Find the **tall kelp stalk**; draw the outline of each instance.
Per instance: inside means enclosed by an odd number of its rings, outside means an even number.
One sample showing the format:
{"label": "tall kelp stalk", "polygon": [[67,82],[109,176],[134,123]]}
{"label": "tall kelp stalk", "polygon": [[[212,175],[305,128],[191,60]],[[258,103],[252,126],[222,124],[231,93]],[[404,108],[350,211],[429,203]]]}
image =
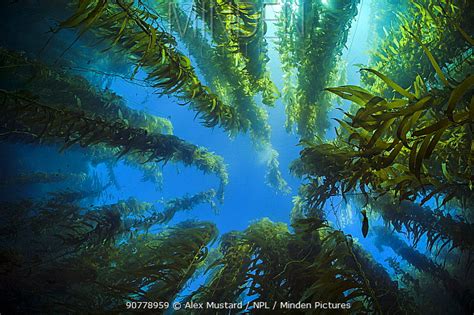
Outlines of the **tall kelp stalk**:
{"label": "tall kelp stalk", "polygon": [[23,93],[0,90],[2,133],[2,137],[13,137],[17,135],[26,135],[34,140],[41,141],[48,140],[65,142],[61,150],[67,149],[75,144],[85,147],[99,144],[115,148],[120,150],[118,157],[129,153],[140,154],[145,161],[166,162],[170,161],[181,162],[185,165],[193,165],[206,173],[214,173],[221,179],[218,195],[222,200],[224,187],[228,181],[228,177],[225,165],[222,158],[209,152],[205,149],[192,145],[173,135],[157,134],[150,134],[144,129],[131,127],[123,120],[110,121],[103,117],[69,109],[45,105],[34,100],[34,96]]}
{"label": "tall kelp stalk", "polygon": [[263,98],[263,103],[272,107],[276,99],[279,95],[277,88],[271,80],[269,72],[267,71],[266,64],[269,60],[268,55],[267,43],[265,38],[266,26],[264,19],[264,3],[260,0],[248,2],[242,2],[230,0],[200,0],[196,2],[195,9],[198,15],[205,23],[216,46],[218,54],[227,59],[229,64],[233,64],[246,80],[239,82],[242,90],[252,96],[261,90]]}
{"label": "tall kelp stalk", "polygon": [[164,208],[163,211],[159,212],[154,211],[150,216],[144,219],[140,219],[141,221],[141,225],[145,226],[148,228],[155,224],[165,224],[170,222],[174,217],[177,212],[184,211],[188,211],[201,204],[208,203],[214,211],[217,212],[217,207],[213,199],[216,197],[216,193],[212,188],[211,190],[200,192],[196,194],[190,196],[186,195],[180,198],[175,198],[168,200],[163,201]]}
{"label": "tall kelp stalk", "polygon": [[438,313],[443,314],[449,314],[455,312],[462,312],[449,295],[446,295],[444,287],[439,285],[439,280],[433,278],[428,274],[418,270],[407,263],[403,261],[399,262],[394,258],[385,259],[392,270],[393,269],[396,280],[403,289],[409,291],[412,295],[415,301],[418,306],[418,310],[422,310],[424,314],[434,314]]}
{"label": "tall kelp stalk", "polygon": [[[13,313],[19,312],[38,313],[47,309],[55,312],[92,313],[97,311],[114,313],[126,311],[126,301],[172,301],[207,255],[207,245],[217,237],[217,230],[213,224],[205,222],[188,221],[163,230],[159,234],[141,233],[132,226],[125,227],[126,217],[135,212],[141,213],[149,207],[133,201],[129,201],[99,208],[84,209],[74,204],[47,200],[39,203],[25,202],[17,204],[2,204],[2,232],[0,236],[1,270],[0,290],[2,295],[3,309]],[[16,222],[18,226],[12,235],[7,228]],[[155,310],[160,308],[152,303],[150,309]]]}
{"label": "tall kelp stalk", "polygon": [[453,299],[457,301],[465,313],[472,313],[474,306],[474,296],[472,292],[460,282],[452,277],[443,267],[435,263],[425,256],[405,243],[399,238],[382,227],[376,227],[374,231],[376,235],[376,243],[379,246],[389,246],[399,255],[405,260],[419,270],[428,274],[442,283],[448,293],[452,295]]}
{"label": "tall kelp stalk", "polygon": [[[4,88],[34,91],[41,101],[50,104],[61,104],[73,109],[103,116],[110,120],[121,120],[132,126],[143,129],[150,133],[156,133],[173,134],[173,126],[168,119],[151,115],[144,112],[130,109],[122,98],[109,90],[100,90],[94,87],[81,76],[71,74],[61,69],[44,64],[39,61],[18,53],[0,49],[0,64],[2,76],[0,86]],[[143,172],[143,179],[153,182],[157,188],[161,188],[162,182],[162,174],[160,165],[153,163],[143,163],[146,161],[138,154],[129,154],[124,159],[126,164],[139,169]],[[113,171],[114,156],[120,153],[119,149],[103,147],[95,147],[85,152],[94,164],[105,163]],[[8,76],[3,73],[8,69]]]}
{"label": "tall kelp stalk", "polygon": [[474,225],[463,218],[459,216],[453,216],[448,213],[444,213],[440,209],[434,210],[410,201],[404,201],[400,202],[394,198],[385,195],[375,200],[370,198],[369,204],[372,210],[381,215],[384,221],[392,226],[399,233],[407,233],[415,247],[424,236],[429,250],[435,250],[439,252],[445,247],[449,250],[456,248],[468,252],[473,251],[474,245]]}
{"label": "tall kelp stalk", "polygon": [[[278,191],[288,193],[290,189],[283,177],[279,168],[278,154],[271,144],[271,128],[268,122],[268,112],[257,104],[255,97],[257,92],[255,80],[264,80],[252,77],[246,67],[256,67],[260,60],[248,59],[245,55],[246,48],[242,51],[235,47],[237,42],[241,41],[240,37],[234,34],[234,25],[222,20],[236,18],[233,14],[240,16],[238,7],[245,4],[231,3],[217,4],[204,1],[195,5],[198,16],[202,17],[214,42],[210,44],[198,26],[191,23],[192,19],[198,17],[187,13],[175,2],[165,2],[153,5],[160,16],[168,21],[170,27],[184,43],[193,57],[199,65],[199,69],[206,81],[217,95],[227,103],[232,105],[236,110],[249,133],[255,147],[259,152],[268,152],[266,183]],[[263,40],[263,37],[259,39],[250,34],[251,38],[244,37],[249,41],[240,45],[249,45],[249,50],[254,50],[259,40]],[[258,14],[255,18],[255,27],[256,31],[262,27],[258,24],[263,23],[263,18]],[[265,87],[273,89],[273,82],[261,82]],[[268,102],[268,92],[263,91],[263,103]],[[229,6],[229,11],[213,8],[222,6]],[[262,3],[256,6],[263,8]]]}
{"label": "tall kelp stalk", "polygon": [[[354,246],[351,240],[338,231],[334,231],[318,219],[305,219],[297,221],[293,226],[296,232],[290,233],[286,225],[265,219],[252,224],[243,232],[231,232],[223,236],[220,248],[221,256],[209,265],[210,274],[206,283],[186,299],[197,302],[214,301],[237,302],[247,298],[252,302],[277,301],[299,302],[303,303],[321,301],[331,301],[335,304],[351,302],[351,311],[339,308],[338,311],[343,312],[371,311],[378,314],[384,314],[405,310],[409,307],[408,303],[402,304],[403,297],[385,271],[364,254],[362,249]],[[293,309],[281,309],[277,311],[285,313],[304,313]]]}
{"label": "tall kelp stalk", "polygon": [[[442,84],[442,78],[435,74],[428,59],[424,57],[426,49],[430,51],[436,58],[441,68],[463,54],[467,49],[472,48],[473,42],[471,38],[474,33],[474,10],[472,1],[458,0],[454,1],[438,0],[413,0],[407,1],[408,7],[406,11],[398,13],[398,18],[392,27],[385,28],[385,35],[370,55],[369,67],[384,73],[388,75],[402,87],[407,88],[414,82],[417,76],[421,76],[425,81]],[[389,89],[371,73],[364,73],[363,78],[364,84],[370,87],[371,92],[382,95],[393,96],[393,92]]]}
{"label": "tall kelp stalk", "polygon": [[126,53],[132,61],[136,63],[135,74],[142,67],[148,74],[146,80],[161,94],[173,95],[185,103],[190,103],[192,107],[202,119],[205,126],[212,127],[219,125],[227,131],[238,131],[244,129],[235,109],[225,104],[205,86],[200,82],[188,58],[176,50],[176,42],[173,36],[163,30],[157,22],[159,17],[153,14],[140,2],[136,4],[132,1],[125,1],[119,0],[110,2],[90,0],[79,3],[73,15],[61,24],[61,28],[79,28],[79,36],[90,29],[99,39],[107,42],[111,49],[118,53]]}
{"label": "tall kelp stalk", "polygon": [[287,122],[286,126],[289,131],[295,126],[299,135],[304,139],[312,139],[316,136],[323,136],[329,124],[327,115],[330,107],[328,95],[322,90],[334,80],[337,70],[337,63],[347,39],[350,23],[357,13],[358,0],[345,0],[331,1],[330,6],[320,1],[305,0],[298,3],[292,0],[285,0],[283,5],[279,20],[279,51],[284,72],[285,86],[283,90],[283,98],[286,105]]}

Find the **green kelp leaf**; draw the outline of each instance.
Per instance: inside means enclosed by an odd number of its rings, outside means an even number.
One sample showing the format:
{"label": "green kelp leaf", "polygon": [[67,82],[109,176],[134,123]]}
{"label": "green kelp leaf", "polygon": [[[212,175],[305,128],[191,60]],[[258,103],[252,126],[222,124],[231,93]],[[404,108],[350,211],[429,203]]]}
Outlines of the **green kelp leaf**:
{"label": "green kelp leaf", "polygon": [[438,131],[439,130],[443,128],[446,128],[453,124],[446,118],[436,122],[436,123],[414,132],[413,131],[413,136],[417,137],[419,136],[428,135]]}
{"label": "green kelp leaf", "polygon": [[427,88],[421,76],[417,75],[415,81],[413,85],[415,90],[415,94],[418,99],[427,91]]}
{"label": "green kelp leaf", "polygon": [[441,69],[436,60],[432,54],[429,50],[415,34],[408,30],[404,27],[404,28],[415,40],[422,48],[436,72],[438,76],[445,86],[448,87],[450,86],[449,83]]}
{"label": "green kelp leaf", "polygon": [[440,140],[443,134],[446,130],[449,127],[445,126],[447,127],[443,127],[438,130],[433,137],[428,148],[426,152],[426,158],[429,158],[434,150],[437,144]]}
{"label": "green kelp leaf", "polygon": [[371,138],[368,144],[367,143],[367,148],[371,148],[380,138],[386,130],[388,130],[395,120],[395,118],[391,118],[391,119],[385,121],[376,131]]}
{"label": "green kelp leaf", "polygon": [[456,106],[463,96],[474,87],[474,75],[471,74],[470,76],[463,81],[452,91],[449,99],[447,108],[446,112],[448,117],[451,121],[454,121],[453,113]]}
{"label": "green kelp leaf", "polygon": [[390,166],[398,155],[403,147],[403,143],[398,143],[395,147],[390,153],[389,156],[383,159],[382,160],[380,164],[380,168],[385,168]]}
{"label": "green kelp leaf", "polygon": [[346,86],[327,88],[325,90],[335,94],[347,100],[349,100],[361,106],[365,106],[374,96],[366,90],[359,87],[350,85],[346,85]]}
{"label": "green kelp leaf", "polygon": [[420,178],[421,169],[423,161],[425,157],[430,143],[431,137],[430,135],[426,136],[425,136],[420,147],[416,156],[414,170],[415,168],[415,177]]}
{"label": "green kelp leaf", "polygon": [[444,176],[450,183],[454,181],[451,175],[450,175],[448,171],[446,162],[442,162],[442,171]]}
{"label": "green kelp leaf", "polygon": [[367,68],[364,68],[360,70],[362,71],[366,71],[370,72],[374,74],[385,82],[387,85],[400,94],[406,97],[411,100],[415,100],[416,96],[413,94],[404,89],[392,80],[386,76],[376,70]]}

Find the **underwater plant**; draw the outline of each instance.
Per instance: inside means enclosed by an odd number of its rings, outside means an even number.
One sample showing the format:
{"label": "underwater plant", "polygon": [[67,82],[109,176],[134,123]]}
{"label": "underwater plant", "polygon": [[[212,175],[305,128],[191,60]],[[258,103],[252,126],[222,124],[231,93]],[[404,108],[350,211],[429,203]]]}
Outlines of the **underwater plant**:
{"label": "underwater plant", "polygon": [[271,187],[275,188],[279,191],[285,194],[289,194],[291,191],[291,189],[285,180],[284,180],[279,167],[278,157],[279,155],[276,150],[272,149],[271,151],[272,155],[270,159],[267,163],[267,172],[265,176],[265,182]]}
{"label": "underwater plant", "polygon": [[388,246],[390,247],[405,260],[419,270],[426,273],[442,282],[446,290],[457,302],[465,312],[472,312],[472,307],[473,293],[460,282],[456,279],[452,278],[450,274],[441,266],[432,261],[427,257],[416,250],[410,247],[394,234],[382,227],[375,227],[374,231],[376,235],[376,242],[377,246]]}
{"label": "underwater plant", "polygon": [[222,200],[224,187],[228,181],[228,176],[222,158],[213,154],[202,148],[192,145],[173,135],[157,134],[150,134],[144,129],[130,127],[125,121],[116,120],[111,122],[98,115],[92,116],[88,115],[84,112],[61,108],[55,108],[39,103],[25,93],[0,90],[0,96],[2,100],[2,133],[3,137],[19,134],[28,136],[37,141],[50,139],[64,142],[61,151],[70,147],[75,144],[85,147],[97,144],[102,144],[116,148],[120,148],[118,158],[128,153],[137,152],[141,154],[146,161],[154,161],[158,162],[177,161],[181,162],[185,165],[194,165],[199,169],[207,173],[216,173],[221,181],[218,194]]}
{"label": "underwater plant", "polygon": [[[307,174],[313,178],[310,184],[314,189],[312,200],[317,205],[321,205],[331,196],[357,189],[366,194],[370,191],[382,194],[393,191],[401,200],[414,200],[421,195],[423,204],[436,195],[444,195],[444,203],[455,197],[463,200],[472,194],[472,164],[469,126],[472,122],[469,105],[470,91],[474,86],[474,76],[470,76],[460,83],[455,85],[449,84],[442,89],[426,90],[420,77],[414,84],[414,93],[404,89],[387,77],[375,70],[365,69],[377,76],[403,97],[389,100],[372,94],[365,89],[355,86],[344,86],[326,89],[360,106],[356,114],[345,113],[351,121],[338,121],[344,130],[339,139],[321,144],[306,142],[301,154],[302,165],[293,169],[300,174]],[[438,70],[440,77],[444,78],[443,74]]]}
{"label": "underwater plant", "polygon": [[79,36],[88,30],[92,30],[97,37],[109,41],[111,49],[115,49],[119,52],[125,50],[136,63],[134,74],[142,67],[148,74],[146,80],[162,94],[172,94],[185,103],[190,103],[192,107],[202,119],[205,126],[212,127],[219,125],[228,131],[239,130],[243,128],[239,121],[239,117],[233,108],[225,104],[205,86],[199,80],[188,58],[177,51],[174,37],[166,32],[158,25],[152,22],[158,18],[143,7],[140,2],[136,7],[133,2],[118,0],[113,2],[108,2],[91,0],[82,2],[77,7],[74,14],[60,24],[60,28],[79,28]]}
{"label": "underwater plant", "polygon": [[144,129],[151,133],[173,134],[173,126],[168,119],[148,114],[143,111],[134,110],[128,107],[124,99],[108,89],[97,89],[83,77],[72,73],[58,67],[50,66],[37,60],[16,52],[0,48],[0,70],[8,69],[8,76],[2,76],[2,87],[9,90],[23,89],[33,91],[44,103],[55,104],[59,103],[77,110],[82,110],[106,117],[111,120],[116,119],[121,119],[133,126]]}
{"label": "underwater plant", "polygon": [[445,247],[449,249],[457,248],[461,250],[472,251],[474,238],[472,233],[474,226],[464,218],[460,217],[454,217],[449,214],[444,214],[442,210],[431,209],[410,201],[406,201],[399,202],[386,195],[375,200],[371,199],[369,202],[370,206],[380,214],[384,220],[392,226],[396,231],[401,232],[405,231],[412,240],[414,247],[424,237],[426,237],[427,246],[431,250],[439,244],[438,253]]}
{"label": "underwater plant", "polygon": [[[244,296],[251,298],[253,302],[264,301],[314,302],[322,299],[337,302],[351,301],[351,312],[371,310],[376,313],[396,312],[408,308],[409,304],[401,305],[402,297],[386,272],[366,255],[361,248],[356,246],[339,231],[335,231],[318,219],[306,218],[293,223],[294,233],[290,233],[286,224],[274,223],[266,218],[252,224],[243,232],[232,232],[225,234],[222,238],[219,249],[221,253],[207,268],[209,276],[205,284],[185,299],[196,302],[209,301],[241,301]],[[279,312],[288,313],[301,312],[303,311],[281,309]]]}
{"label": "underwater plant", "polygon": [[[5,49],[0,49],[0,69],[9,69],[8,82],[5,78],[2,82],[2,86],[11,89],[25,89],[32,90],[44,103],[55,104],[60,103],[75,110],[80,110],[106,117],[111,120],[121,120],[135,127],[143,129],[150,133],[173,134],[173,126],[168,119],[151,115],[144,112],[130,109],[122,98],[109,90],[100,90],[94,87],[81,76],[71,74],[62,69],[44,64],[39,61]],[[162,185],[162,173],[159,165],[151,163],[144,163],[145,159],[138,154],[130,154],[124,157],[125,163],[143,171],[143,179],[153,182],[160,189]],[[120,150],[96,146],[89,149],[86,154],[94,165],[101,163],[107,163],[111,167],[115,156],[119,154]]]}
{"label": "underwater plant", "polygon": [[207,191],[200,192],[191,196],[187,195],[180,198],[175,198],[168,200],[163,201],[164,208],[162,212],[154,212],[150,217],[145,220],[145,224],[148,226],[155,224],[165,224],[170,222],[173,218],[176,213],[182,211],[188,211],[200,204],[207,203],[210,205],[213,210],[217,212],[217,207],[214,201],[216,194],[215,190],[211,189]]}
{"label": "underwater plant", "polygon": [[[304,139],[312,140],[316,136],[323,136],[329,125],[327,114],[329,110],[329,100],[323,90],[332,82],[331,78],[335,73],[337,62],[347,38],[351,21],[356,16],[358,0],[337,1],[332,8],[323,4],[323,1],[303,1],[299,2],[291,0],[283,1],[283,6],[280,15],[278,28],[279,45],[278,49],[284,72],[284,79],[283,98],[286,108],[286,128],[290,132],[296,124],[296,132]],[[296,71],[296,75],[292,74]]]}
{"label": "underwater plant", "polygon": [[[432,70],[431,62],[425,57],[425,49],[429,50],[436,58],[441,68],[446,69],[449,76],[455,75],[445,66],[466,52],[472,55],[472,46],[473,42],[471,38],[474,28],[472,23],[473,17],[473,11],[472,2],[461,0],[452,1],[438,0],[410,0],[401,5],[408,8],[404,11],[397,12],[396,17],[392,24],[385,27],[379,27],[376,49],[371,53],[369,63],[370,68],[389,74],[391,79],[403,87],[409,87],[419,75],[424,81],[439,84],[441,77],[436,77]],[[369,72],[362,75],[365,86],[370,87],[370,91],[376,94],[388,96],[393,96],[393,92],[374,75]],[[388,6],[383,11],[387,10],[387,14],[392,14]],[[383,2],[378,0],[379,8]],[[400,8],[400,4],[396,2],[396,6]]]}
{"label": "underwater plant", "polygon": [[[38,203],[24,201],[19,204],[1,204],[2,216],[16,221],[2,221],[2,231],[6,231],[7,223],[22,222],[13,235],[0,238],[1,260],[1,283],[0,288],[4,304],[3,309],[13,312],[20,310],[37,313],[46,308],[56,312],[93,312],[99,310],[123,313],[126,301],[170,301],[181,290],[200,263],[207,256],[206,245],[215,239],[217,231],[214,225],[205,222],[189,221],[167,228],[156,234],[142,233],[135,231],[133,235],[123,227],[124,216],[144,208],[133,201],[129,201],[96,209],[84,209],[74,204],[46,200]],[[35,293],[41,288],[42,295]],[[35,241],[30,241],[34,235]]]}
{"label": "underwater plant", "polygon": [[[0,313],[175,313],[179,314],[266,313],[259,305],[273,304],[277,314],[404,314],[473,313],[473,192],[473,29],[472,0],[285,0],[281,3],[235,0],[150,1],[144,0],[56,0],[49,2],[28,1],[0,4],[0,143],[0,184],[6,193],[0,200]],[[209,207],[216,212],[230,175],[238,177],[221,212],[230,211],[214,223],[179,219],[205,215],[195,211]],[[219,187],[206,187],[210,182],[189,171],[163,180],[163,168],[170,162],[191,166],[219,177]],[[301,143],[300,157],[291,164],[290,171],[299,178],[300,187],[293,197],[282,168],[297,151],[292,145]],[[367,57],[361,37],[369,37],[368,66],[362,66],[360,82],[351,62]],[[265,184],[288,195],[275,195],[253,176],[266,166]],[[243,303],[242,309],[212,309],[207,303]],[[223,157],[190,142],[207,145],[232,161],[229,175]],[[275,23],[265,18],[267,5],[272,5],[279,22]],[[132,181],[138,173],[143,181],[154,182],[156,190]],[[275,45],[268,39],[267,29],[279,37]],[[293,206],[285,223],[283,209],[292,202]],[[205,309],[185,307],[187,302],[206,305]],[[282,103],[277,101],[280,95],[275,83],[282,84]],[[245,154],[250,142],[257,154]],[[331,110],[336,105],[343,107],[342,114]],[[333,306],[315,308],[321,301]],[[281,62],[270,63],[277,54]],[[165,98],[150,97],[149,91]],[[183,309],[172,309],[175,302]]]}
{"label": "underwater plant", "polygon": [[[271,128],[268,122],[268,115],[265,109],[258,105],[254,98],[257,92],[255,88],[256,84],[244,66],[244,52],[235,51],[235,47],[230,43],[222,43],[229,36],[224,26],[233,27],[221,21],[222,18],[230,18],[234,11],[226,11],[224,16],[208,7],[209,3],[205,2],[196,5],[197,14],[203,17],[210,29],[212,37],[216,43],[212,46],[198,28],[191,25],[190,20],[192,16],[186,14],[175,2],[165,2],[153,5],[162,18],[167,19],[170,25],[170,29],[174,30],[187,47],[191,54],[198,63],[204,78],[219,97],[235,108],[257,151],[261,152],[270,151],[271,155],[267,162],[267,173],[273,176],[266,176],[266,183],[277,191],[284,193],[288,193],[288,186],[278,167],[279,163],[277,159],[278,154],[271,144]],[[268,88],[275,89],[273,83],[266,80],[261,84]],[[262,102],[266,104],[266,93],[264,89]],[[235,137],[235,131],[229,134]],[[231,8],[235,4],[228,3]],[[252,37],[251,42],[257,40]],[[240,39],[237,35],[235,40]],[[210,13],[216,15],[211,17]],[[212,63],[207,62],[212,59]]]}
{"label": "underwater plant", "polygon": [[247,77],[245,81],[239,81],[243,86],[240,88],[252,95],[260,91],[262,92],[262,102],[267,105],[273,106],[275,101],[279,96],[278,90],[270,78],[270,74],[266,68],[266,63],[269,61],[267,43],[265,38],[266,26],[263,15],[264,9],[264,5],[263,1],[242,2],[235,1],[207,0],[201,0],[196,2],[196,14],[204,20],[210,32],[217,49],[217,54],[224,57],[229,60],[229,65],[234,65],[243,76]]}

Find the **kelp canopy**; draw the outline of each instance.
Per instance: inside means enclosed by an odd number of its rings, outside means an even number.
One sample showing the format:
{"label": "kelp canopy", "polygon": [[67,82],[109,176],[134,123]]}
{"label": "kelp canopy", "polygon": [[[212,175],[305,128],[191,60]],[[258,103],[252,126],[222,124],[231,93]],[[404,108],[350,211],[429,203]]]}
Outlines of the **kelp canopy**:
{"label": "kelp canopy", "polygon": [[[139,312],[197,314],[266,312],[264,306],[283,314],[461,314],[474,312],[473,252],[474,248],[474,74],[472,70],[474,34],[472,1],[422,0],[285,0],[281,3],[233,0],[159,1],[107,0],[58,0],[34,3],[19,1],[1,5],[2,40],[0,44],[0,226],[0,313],[126,313]],[[365,62],[354,72],[351,51],[358,28],[365,28],[369,45]],[[244,161],[251,146],[258,168]],[[274,190],[252,191],[255,182],[262,182]],[[291,163],[287,160],[298,142],[299,157]],[[295,178],[284,180],[286,166]],[[265,178],[254,177],[263,165]],[[251,221],[239,226],[251,211]],[[267,7],[275,9],[272,21]],[[138,93],[147,96],[140,104]],[[361,11],[370,18],[364,23]],[[203,304],[205,309],[188,307]]]}

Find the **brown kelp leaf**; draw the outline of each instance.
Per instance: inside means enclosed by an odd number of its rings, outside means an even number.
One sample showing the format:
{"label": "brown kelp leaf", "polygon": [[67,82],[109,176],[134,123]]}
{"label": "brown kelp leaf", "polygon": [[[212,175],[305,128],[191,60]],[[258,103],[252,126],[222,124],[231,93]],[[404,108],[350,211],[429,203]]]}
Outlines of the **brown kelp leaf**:
{"label": "brown kelp leaf", "polygon": [[392,80],[386,76],[376,70],[367,68],[364,68],[360,70],[362,71],[366,71],[370,72],[374,74],[385,82],[387,85],[400,94],[406,97],[411,100],[415,100],[416,99],[415,95],[409,92],[400,86]]}
{"label": "brown kelp leaf", "polygon": [[415,168],[415,177],[420,178],[421,169],[423,161],[425,157],[430,143],[431,137],[431,135],[426,135],[423,140],[419,150],[416,156],[414,170]]}
{"label": "brown kelp leaf", "polygon": [[456,106],[463,96],[474,87],[474,75],[471,74],[469,77],[464,80],[451,92],[447,108],[446,113],[448,117],[451,121],[454,121],[453,113]]}
{"label": "brown kelp leaf", "polygon": [[404,28],[415,40],[422,48],[436,72],[438,76],[442,82],[446,87],[450,87],[449,83],[441,69],[436,60],[432,54],[429,50],[416,35],[404,27]]}

